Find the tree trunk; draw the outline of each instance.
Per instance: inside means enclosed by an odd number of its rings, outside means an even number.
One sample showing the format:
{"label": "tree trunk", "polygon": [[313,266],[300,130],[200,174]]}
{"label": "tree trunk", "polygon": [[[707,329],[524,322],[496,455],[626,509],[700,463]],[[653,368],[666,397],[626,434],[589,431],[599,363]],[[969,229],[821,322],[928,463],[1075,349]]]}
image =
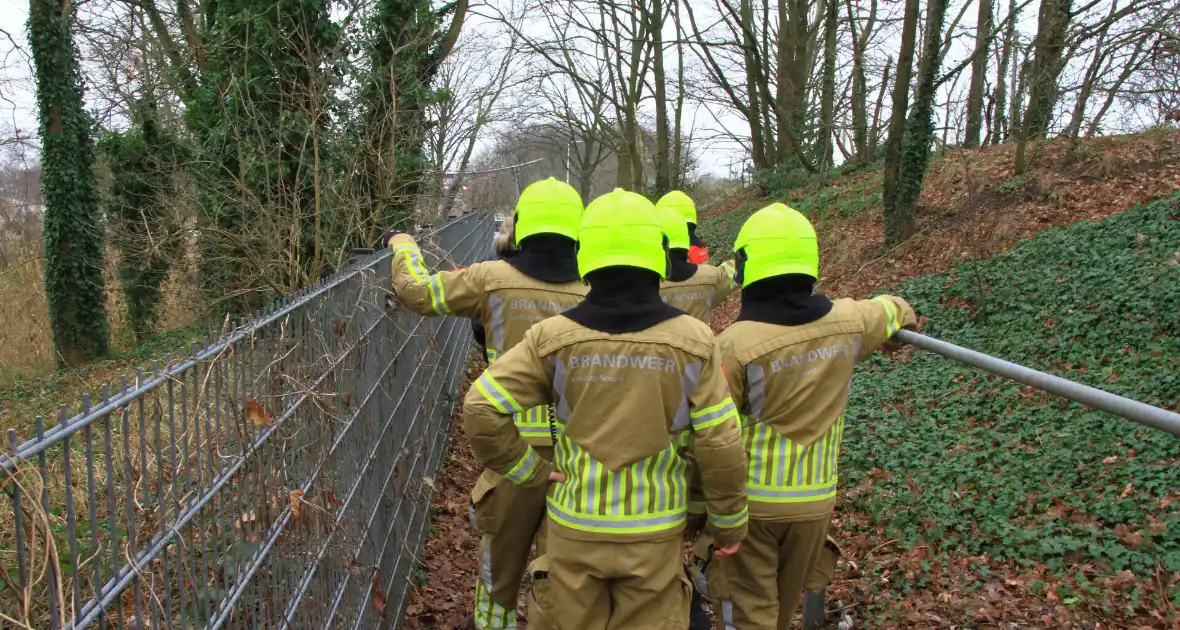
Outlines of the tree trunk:
{"label": "tree trunk", "polygon": [[904,239],[906,234],[913,230],[913,218],[898,214],[904,209],[899,207],[900,174],[902,158],[902,142],[906,126],[906,114],[915,45],[920,0],[907,0],[904,11],[901,44],[894,80],[891,115],[883,180],[883,203],[886,232],[886,245],[890,246]]}
{"label": "tree trunk", "polygon": [[[851,106],[854,150],[857,160],[862,163],[869,161],[871,152],[869,146],[869,134],[867,116],[867,89],[865,73],[862,58],[862,54],[857,47],[854,35],[854,51],[852,67]],[[850,12],[850,24],[852,19]]]}
{"label": "tree trunk", "polygon": [[1071,0],[1042,0],[1038,22],[1038,29],[1034,42],[1034,55],[1029,88],[1029,99],[1020,129],[1014,171],[1016,175],[1022,175],[1027,169],[1027,145],[1030,140],[1038,140],[1046,137],[1052,118],[1052,110],[1058,91],[1057,79],[1062,67],[1062,54],[1065,44],[1065,38],[1070,18]]}
{"label": "tree trunk", "polygon": [[934,103],[937,87],[936,83],[942,57],[941,51],[943,27],[947,0],[928,0],[925,36],[922,58],[919,63],[918,80],[913,106],[907,121],[893,216],[886,215],[886,233],[887,245],[892,246],[905,241],[916,232],[916,210],[929,160],[934,130]]}
{"label": "tree trunk", "polygon": [[1110,51],[1104,46],[1109,29],[1112,22],[1111,18],[1116,14],[1118,7],[1118,1],[1114,0],[1111,4],[1107,20],[1102,27],[1095,42],[1091,62],[1083,76],[1074,105],[1070,120],[1065,130],[1065,135],[1073,142],[1077,141],[1084,118],[1087,103],[1093,93],[1099,77],[1103,75],[1103,68],[1106,64]]}
{"label": "tree trunk", "polygon": [[798,143],[801,136],[801,126],[805,113],[807,78],[808,0],[782,0],[778,7],[779,23],[776,108],[777,120],[777,146],[776,167],[800,161],[801,148]]}
{"label": "tree trunk", "polygon": [[677,66],[677,90],[673,116],[672,143],[672,180],[669,186],[673,189],[680,189],[685,174],[684,151],[682,135],[683,108],[686,96],[685,87],[685,65],[684,48],[680,16],[680,2],[673,0],[673,18],[676,36]]}
{"label": "tree trunk", "polygon": [[1011,70],[1010,85],[1011,99],[1009,104],[1008,139],[1014,139],[1018,137],[1021,124],[1025,91],[1027,85],[1026,81],[1028,73],[1028,51],[1024,48],[1019,48],[1014,51],[1013,65]]}
{"label": "tree trunk", "polygon": [[1131,75],[1140,65],[1143,61],[1144,46],[1148,43],[1150,33],[1139,37],[1131,56],[1125,63],[1119,76],[1109,90],[1106,99],[1087,127],[1086,137],[1091,137],[1099,131],[1101,121],[1112,105],[1117,95]]}
{"label": "tree trunk", "polygon": [[884,97],[888,90],[888,82],[893,61],[893,57],[887,57],[887,61],[882,72],[881,83],[874,109],[870,130],[871,134],[870,151],[870,155],[874,154],[877,150],[880,140],[880,116],[883,104]]}
{"label": "tree trunk", "polygon": [[756,169],[773,169],[772,157],[765,152],[765,141],[763,134],[768,133],[763,126],[764,110],[768,105],[760,96],[764,88],[760,86],[761,75],[757,44],[754,34],[754,20],[751,0],[740,0],[740,27],[743,33],[743,51],[749,107],[751,113],[748,117],[751,137],[751,155]]}
{"label": "tree trunk", "polygon": [[824,0],[825,16],[824,59],[821,102],[821,128],[819,136],[821,154],[820,167],[825,173],[833,164],[832,138],[834,126],[834,111],[836,66],[838,31],[838,0]]}
{"label": "tree trunk", "polygon": [[984,87],[989,57],[988,52],[993,27],[992,0],[978,0],[979,4],[975,43],[975,56],[973,63],[967,103],[966,124],[964,144],[968,148],[979,147],[983,116]]}
{"label": "tree trunk", "polygon": [[104,236],[99,215],[99,201],[93,169],[94,156],[91,135],[92,120],[85,110],[82,81],[72,30],[74,3],[34,0],[30,4],[28,24],[29,43],[34,67],[39,128],[42,141],[41,160],[41,185],[45,208],[43,232],[46,266],[44,277],[55,355],[59,366],[76,366],[107,353],[109,336],[105,297],[104,264]]}
{"label": "tree trunk", "polygon": [[648,29],[651,34],[651,42],[653,58],[653,75],[656,118],[655,180],[654,185],[653,198],[658,198],[671,189],[671,169],[667,96],[662,31],[664,20],[662,4],[665,0],[652,0]]}
{"label": "tree trunk", "polygon": [[999,144],[1005,140],[1008,122],[1007,111],[1007,96],[1008,74],[1015,45],[1015,26],[1018,18],[1016,14],[1018,10],[1016,0],[1009,0],[1009,16],[1005,32],[1004,41],[997,74],[992,126],[992,144]]}

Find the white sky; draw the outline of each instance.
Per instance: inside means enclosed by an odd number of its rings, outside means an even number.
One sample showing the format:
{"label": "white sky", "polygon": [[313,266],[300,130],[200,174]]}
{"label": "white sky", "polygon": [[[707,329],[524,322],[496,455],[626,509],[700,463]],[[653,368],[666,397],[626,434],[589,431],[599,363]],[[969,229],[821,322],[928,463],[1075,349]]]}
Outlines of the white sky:
{"label": "white sky", "polygon": [[[22,130],[22,135],[34,135],[37,127],[34,106],[30,61],[27,57],[25,26],[28,8],[27,0],[0,0],[0,84],[0,140],[12,138],[14,128]],[[740,134],[749,130],[740,117],[724,108],[685,104],[685,126],[694,126],[697,135],[712,134],[722,127],[734,130]],[[698,148],[699,170],[723,176],[729,174],[730,166],[742,153],[740,147],[732,143],[719,143]],[[961,35],[973,32],[976,13],[976,3],[972,0],[955,32],[961,36],[954,43],[944,65],[944,70],[955,66],[969,54],[972,40]],[[1027,40],[1036,28],[1037,1],[1023,9],[1018,28]],[[703,25],[709,21],[707,2],[694,2],[699,24]],[[883,0],[880,5],[881,16],[900,10],[900,2],[893,0]],[[889,52],[896,50],[897,35],[895,31],[881,43],[880,51]],[[961,5],[953,0],[946,19],[948,27],[959,11]],[[1006,16],[1007,3],[1000,0],[996,2],[996,21]],[[670,47],[666,63],[670,74],[675,70],[675,56]],[[465,27],[483,30],[479,24],[480,18],[473,16]],[[964,93],[968,70],[960,80],[957,90]],[[494,3],[507,2],[511,0],[490,0]],[[666,36],[670,41],[675,33],[669,32]],[[878,79],[869,77],[870,85]],[[525,30],[534,31],[535,24]],[[889,98],[887,94],[885,104],[887,110]],[[944,90],[952,87],[948,82]],[[669,88],[669,98],[674,92]]]}

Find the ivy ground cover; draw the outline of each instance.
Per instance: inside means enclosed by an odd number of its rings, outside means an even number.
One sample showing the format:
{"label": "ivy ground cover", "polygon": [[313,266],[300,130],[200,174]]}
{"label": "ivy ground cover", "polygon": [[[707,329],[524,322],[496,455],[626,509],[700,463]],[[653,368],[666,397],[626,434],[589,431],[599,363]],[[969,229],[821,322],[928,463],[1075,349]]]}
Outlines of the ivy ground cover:
{"label": "ivy ground cover", "polygon": [[[892,594],[899,597],[939,582],[944,567],[968,558],[976,582],[967,584],[965,595],[990,589],[989,573],[1002,569],[1012,577],[999,585],[1047,602],[1043,623],[1076,612],[1080,618],[1114,620],[1116,625],[1163,627],[1175,622],[1180,583],[1180,439],[914,349],[892,359],[877,357],[863,364],[854,385],[845,436],[842,470],[844,529],[869,529],[904,549],[921,549],[920,558],[902,580],[862,580],[858,599],[885,624]],[[1180,409],[1180,197],[1179,193],[1102,221],[1081,223],[1041,234],[1006,254],[964,265],[949,273],[910,279],[893,291],[909,299],[924,320],[923,333],[1158,406]],[[1009,617],[994,600],[973,618],[979,623]]]}

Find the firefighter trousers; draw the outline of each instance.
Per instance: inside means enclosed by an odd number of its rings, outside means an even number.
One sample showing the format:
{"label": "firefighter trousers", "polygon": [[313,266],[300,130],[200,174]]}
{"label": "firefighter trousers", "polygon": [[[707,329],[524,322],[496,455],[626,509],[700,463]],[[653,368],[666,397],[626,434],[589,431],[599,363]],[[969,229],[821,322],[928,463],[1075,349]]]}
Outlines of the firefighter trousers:
{"label": "firefighter trousers", "polygon": [[666,539],[641,542],[611,542],[575,540],[562,535],[561,529],[549,523],[547,540],[548,584],[539,607],[545,611],[544,627],[554,630],[620,630],[625,629],[666,630],[687,630],[689,623],[690,584],[684,573],[682,536],[679,531]]}
{"label": "firefighter trousers", "polygon": [[[826,515],[820,519],[794,522],[749,521],[748,533],[738,554],[714,560],[725,591],[716,598],[720,600],[718,611],[724,628],[739,628],[743,630],[789,630],[803,591],[811,579],[815,566],[823,553],[830,517]],[[712,592],[714,578],[710,576],[709,587]]]}
{"label": "firefighter trousers", "polygon": [[[470,516],[473,523],[483,534],[480,547],[480,569],[476,582],[474,606],[474,623],[479,630],[500,630],[517,628],[516,613],[521,581],[527,566],[535,537],[539,556],[545,553],[545,532],[544,521],[547,486],[531,487],[516,486],[493,471],[485,470],[472,491]],[[553,448],[533,447],[540,456],[551,462]]]}

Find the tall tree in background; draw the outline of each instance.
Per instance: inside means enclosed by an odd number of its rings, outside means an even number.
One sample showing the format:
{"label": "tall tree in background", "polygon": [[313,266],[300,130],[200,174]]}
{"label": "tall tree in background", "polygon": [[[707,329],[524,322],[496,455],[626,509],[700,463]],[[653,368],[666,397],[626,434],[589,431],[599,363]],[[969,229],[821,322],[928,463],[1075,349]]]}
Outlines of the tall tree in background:
{"label": "tall tree in background", "polygon": [[891,246],[903,240],[903,235],[914,226],[913,218],[905,216],[899,201],[900,187],[906,184],[900,180],[903,141],[906,131],[906,115],[909,97],[910,81],[915,50],[920,0],[907,0],[904,12],[901,43],[894,80],[891,115],[887,142],[882,191],[887,245]]}
{"label": "tall tree in background", "polygon": [[207,5],[203,32],[204,63],[200,73],[201,87],[189,100],[186,115],[189,128],[196,130],[206,161],[199,178],[205,198],[202,204],[201,273],[207,294],[235,313],[259,309],[269,292],[299,287],[318,279],[327,271],[322,243],[327,226],[322,180],[329,145],[324,139],[330,119],[329,58],[339,39],[339,27],[329,19],[327,0],[231,0]]}
{"label": "tall tree in background", "polygon": [[[426,177],[430,162],[425,150],[427,118],[426,113],[436,97],[432,84],[442,62],[454,48],[468,8],[467,0],[458,0],[437,11],[432,9],[428,0],[379,0],[372,21],[368,56],[371,70],[361,97],[366,108],[365,121],[360,134],[367,144],[361,198],[370,199],[373,206],[369,214],[375,222],[367,230],[370,241],[387,228],[402,225],[408,220],[413,209],[414,200]],[[444,30],[443,24],[448,15],[452,21]]]}
{"label": "tall tree in background", "polygon": [[824,51],[822,75],[820,129],[818,136],[819,151],[818,155],[822,169],[829,169],[833,163],[833,144],[836,72],[839,11],[838,0],[823,0],[824,14]]}
{"label": "tall tree in background", "polygon": [[934,139],[934,101],[937,89],[937,80],[943,55],[941,51],[944,20],[947,0],[927,0],[927,14],[925,24],[925,34],[919,66],[914,101],[907,120],[897,186],[892,217],[886,216],[886,236],[888,244],[893,245],[909,239],[917,230],[916,211],[930,157],[931,146]]}
{"label": "tall tree in background", "polygon": [[1016,0],[1009,0],[1008,20],[1004,30],[1004,38],[999,60],[995,90],[992,126],[992,144],[999,144],[1007,139],[1009,119],[1007,114],[1008,82],[1009,68],[1013,58],[1016,44],[1015,37],[1015,31],[1018,18],[1018,11]]}
{"label": "tall tree in background", "polygon": [[777,167],[781,168],[788,164],[798,165],[810,171],[816,170],[805,154],[803,143],[808,100],[808,83],[811,60],[809,46],[809,0],[780,0],[778,7],[779,25],[777,56],[777,90],[775,104],[777,119]]}
{"label": "tall tree in background", "polygon": [[168,274],[173,253],[177,250],[165,205],[171,189],[170,181],[174,169],[176,144],[166,129],[160,125],[158,108],[151,93],[134,102],[132,127],[125,131],[107,133],[99,148],[109,170],[110,188],[106,203],[106,212],[112,240],[119,252],[118,276],[131,330],[137,344],[153,331],[159,315],[158,308],[162,296],[161,287]]}
{"label": "tall tree in background", "polygon": [[979,147],[984,115],[984,92],[988,63],[988,51],[992,37],[993,23],[992,4],[994,0],[977,0],[979,4],[975,40],[975,50],[968,94],[964,146],[970,148]]}
{"label": "tall tree in background", "polygon": [[1052,117],[1053,106],[1057,99],[1058,81],[1063,65],[1062,54],[1066,44],[1066,37],[1071,15],[1071,0],[1042,0],[1038,21],[1038,30],[1033,43],[1033,57],[1029,81],[1029,99],[1020,127],[1014,169],[1015,175],[1021,175],[1027,170],[1027,141],[1042,139],[1046,136]]}
{"label": "tall tree in background", "polygon": [[91,136],[92,122],[84,107],[83,88],[72,31],[74,3],[48,0],[31,0],[28,24],[29,41],[35,70],[39,130],[42,141],[41,180],[45,210],[43,231],[46,257],[45,285],[55,349],[59,365],[74,366],[107,353],[109,334],[105,304],[103,234],[99,219],[99,202],[93,170],[94,154]]}
{"label": "tall tree in background", "polygon": [[664,65],[664,47],[662,31],[665,20],[665,13],[663,5],[666,0],[652,0],[650,8],[647,12],[649,22],[648,29],[651,34],[651,41],[653,61],[653,74],[656,120],[655,180],[651,192],[651,197],[657,199],[671,189],[673,164],[671,158],[666,86],[667,80]]}

